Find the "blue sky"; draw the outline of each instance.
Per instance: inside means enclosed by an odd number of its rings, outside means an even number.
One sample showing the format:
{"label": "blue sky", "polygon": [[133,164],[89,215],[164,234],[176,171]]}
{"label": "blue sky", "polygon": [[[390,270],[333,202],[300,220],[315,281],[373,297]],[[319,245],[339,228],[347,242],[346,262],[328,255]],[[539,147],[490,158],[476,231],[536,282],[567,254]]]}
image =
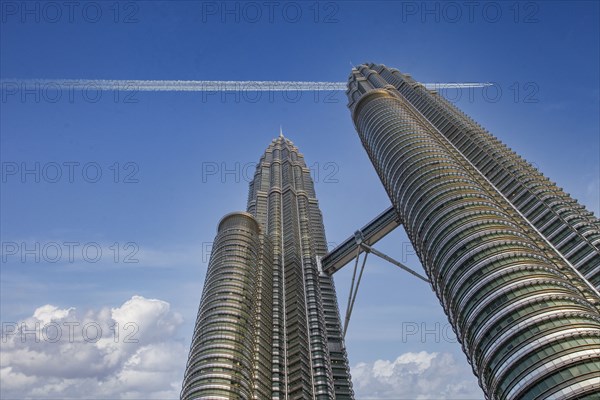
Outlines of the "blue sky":
{"label": "blue sky", "polygon": [[[124,313],[140,324],[170,325],[161,339],[140,331],[139,346],[120,350],[120,363],[109,364],[96,378],[114,391],[88,385],[86,396],[177,397],[216,224],[225,213],[245,208],[248,181],[256,162],[282,124],[284,133],[298,146],[313,171],[329,242],[339,243],[390,203],[359,141],[350,118],[344,92],[326,93],[264,93],[254,102],[255,93],[208,94],[194,93],[100,93],[60,90],[60,100],[52,90],[11,91],[17,79],[99,79],[256,80],[346,81],[352,64],[373,61],[410,73],[420,82],[495,82],[494,90],[446,93],[459,107],[598,215],[600,208],[599,45],[598,2],[481,2],[474,8],[463,2],[289,2],[275,3],[207,2],[82,2],[71,11],[62,3],[1,1],[0,74],[3,81],[0,115],[2,176],[0,230],[3,254],[0,279],[2,323],[43,320],[44,310],[60,321],[67,315],[81,320],[117,318]],[[359,398],[480,397],[463,354],[448,332],[446,317],[430,289],[387,263],[371,258],[361,286],[346,342]],[[3,395],[77,396],[82,387],[82,375],[44,372],[16,361],[24,350],[42,355],[60,348],[56,342],[37,348],[3,342],[2,380],[14,382]],[[377,246],[383,251],[420,270],[403,231],[398,229]],[[132,361],[143,354],[141,348],[167,358],[172,371],[152,370],[154,387]],[[334,276],[343,313],[350,284],[350,266]],[[462,375],[441,375],[434,368],[458,370]],[[34,173],[21,176],[22,170],[39,168],[39,183]],[[75,242],[73,260],[69,260],[67,243]],[[57,247],[63,252],[56,262],[50,262]],[[25,246],[41,257],[25,255]],[[103,253],[97,262],[93,262],[98,247]],[[126,372],[137,379],[121,379]]]}

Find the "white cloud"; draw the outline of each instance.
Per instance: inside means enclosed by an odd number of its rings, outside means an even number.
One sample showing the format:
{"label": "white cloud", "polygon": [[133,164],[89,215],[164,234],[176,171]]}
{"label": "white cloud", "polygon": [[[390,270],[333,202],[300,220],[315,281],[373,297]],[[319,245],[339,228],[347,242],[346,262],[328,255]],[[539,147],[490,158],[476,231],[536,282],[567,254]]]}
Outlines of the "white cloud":
{"label": "white cloud", "polygon": [[483,399],[483,393],[470,369],[462,363],[458,363],[451,353],[406,352],[392,361],[388,360],[377,360],[372,363],[361,362],[351,368],[353,384],[357,399]]}
{"label": "white cloud", "polygon": [[[118,307],[81,312],[74,308],[61,308],[47,304],[34,310],[31,317],[13,324],[4,322],[0,362],[0,398],[48,398],[125,399],[178,398],[188,351],[188,347],[174,337],[177,329],[182,323],[182,317],[170,309],[169,303],[160,300],[134,296]],[[380,360],[370,363],[359,363],[352,368],[353,383],[358,399],[479,399],[484,397],[467,365],[459,362],[450,353],[431,353],[422,351],[405,353],[393,360]]]}
{"label": "white cloud", "polygon": [[159,300],[134,296],[119,307],[96,310],[80,313],[74,308],[61,309],[51,305],[45,305],[36,309],[31,317],[15,323],[3,323],[0,364],[0,393],[2,398],[136,398],[140,399],[161,398],[178,398],[188,349],[173,336],[183,321],[180,315],[171,311],[169,303]]}
{"label": "white cloud", "polygon": [[71,310],[75,310],[72,308],[62,310],[57,307],[50,305],[46,305],[36,309],[34,313],[33,318],[34,318],[40,321],[44,324],[48,324],[50,322],[54,320],[59,320],[64,318],[68,316]]}

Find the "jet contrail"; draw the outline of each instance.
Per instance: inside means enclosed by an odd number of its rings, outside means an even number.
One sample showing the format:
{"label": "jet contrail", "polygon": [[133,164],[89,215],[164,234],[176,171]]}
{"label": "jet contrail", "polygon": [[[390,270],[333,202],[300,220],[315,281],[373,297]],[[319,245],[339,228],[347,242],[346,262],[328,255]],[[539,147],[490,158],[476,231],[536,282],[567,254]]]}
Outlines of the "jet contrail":
{"label": "jet contrail", "polygon": [[[283,81],[207,81],[185,80],[109,80],[87,79],[19,79],[9,80],[5,79],[0,81],[3,90],[17,89],[23,85],[27,88],[38,85],[43,86],[45,90],[60,89],[67,88],[76,90],[81,89],[91,89],[107,91],[141,91],[192,92],[248,91],[346,91],[346,82]],[[465,89],[492,86],[492,83],[476,83],[421,83],[428,89],[436,90],[443,89]]]}

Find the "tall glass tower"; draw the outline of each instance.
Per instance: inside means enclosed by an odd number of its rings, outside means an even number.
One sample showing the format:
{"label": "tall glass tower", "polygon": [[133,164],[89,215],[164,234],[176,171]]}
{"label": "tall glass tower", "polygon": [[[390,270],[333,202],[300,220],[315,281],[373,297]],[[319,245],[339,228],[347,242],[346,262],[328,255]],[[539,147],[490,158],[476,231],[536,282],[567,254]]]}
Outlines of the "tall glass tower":
{"label": "tall glass tower", "polygon": [[347,94],[354,124],[364,147],[379,176],[432,284],[434,290],[488,399],[597,399],[600,393],[600,296],[597,289],[600,282],[600,224],[593,216],[526,162],[437,94],[426,89],[407,75],[381,65],[367,64],[353,69],[349,79]]}
{"label": "tall glass tower", "polygon": [[411,76],[382,65],[371,64],[370,68],[377,73],[388,84],[392,85],[412,107],[431,124],[433,128],[450,141],[463,156],[525,217],[569,263],[578,269],[595,287],[600,289],[600,221],[576,201],[527,162],[439,94],[424,87],[413,80]]}
{"label": "tall glass tower", "polygon": [[220,221],[210,260],[181,393],[181,399],[216,398],[233,399],[353,399],[348,362],[342,335],[333,279],[321,271],[320,260],[327,252],[325,234],[312,179],[302,156],[290,140],[280,135],[269,146],[260,160],[249,189],[247,212],[231,213]]}

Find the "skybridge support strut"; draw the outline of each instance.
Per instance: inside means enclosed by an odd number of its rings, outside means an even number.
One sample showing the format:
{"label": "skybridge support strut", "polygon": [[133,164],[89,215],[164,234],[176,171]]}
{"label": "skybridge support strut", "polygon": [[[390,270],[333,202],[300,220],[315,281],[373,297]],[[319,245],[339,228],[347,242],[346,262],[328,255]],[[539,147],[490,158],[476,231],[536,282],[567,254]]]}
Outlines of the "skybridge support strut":
{"label": "skybridge support strut", "polygon": [[389,256],[365,244],[361,244],[364,249],[365,247],[365,251],[370,252],[387,261],[397,266],[405,271],[426,282],[429,283],[429,280],[424,276],[420,274]]}
{"label": "skybridge support strut", "polygon": [[[424,276],[391,257],[371,246],[397,227],[401,224],[392,206],[390,207],[362,228],[355,232],[354,236],[349,238],[326,255],[320,261],[320,266],[325,274],[332,275],[353,260],[355,260],[347,306],[344,321],[343,336],[346,335],[347,330],[368,256],[371,253],[394,265],[429,284],[429,280]],[[357,269],[362,252],[364,255],[360,270]]]}

